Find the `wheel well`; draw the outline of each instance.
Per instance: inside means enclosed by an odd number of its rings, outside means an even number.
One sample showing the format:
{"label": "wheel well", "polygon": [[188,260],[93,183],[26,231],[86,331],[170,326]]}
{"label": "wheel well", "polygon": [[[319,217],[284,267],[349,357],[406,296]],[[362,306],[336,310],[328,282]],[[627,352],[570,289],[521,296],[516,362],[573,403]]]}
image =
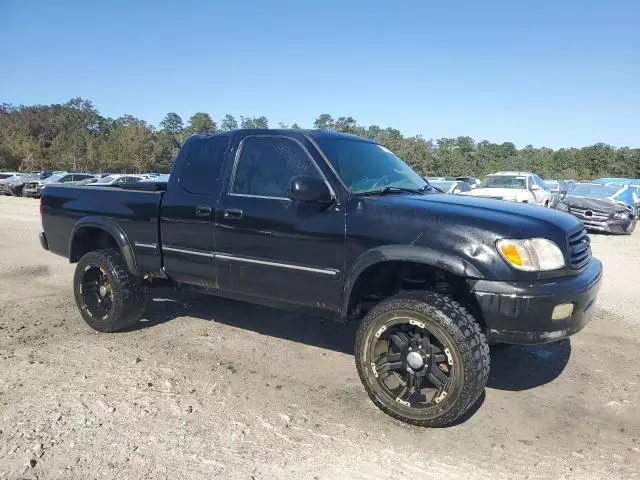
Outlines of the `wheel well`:
{"label": "wheel well", "polygon": [[416,262],[406,261],[387,261],[385,262],[377,263],[367,268],[360,274],[353,287],[350,295],[347,315],[358,317],[362,316],[376,304],[383,300],[403,291],[422,290],[430,290],[446,294],[463,305],[477,320],[485,331],[486,325],[480,308],[465,279],[440,268]]}
{"label": "wheel well", "polygon": [[83,227],[75,233],[73,239],[69,255],[70,262],[74,263],[79,261],[82,256],[91,251],[107,248],[118,248],[117,243],[113,236],[104,230],[96,227]]}

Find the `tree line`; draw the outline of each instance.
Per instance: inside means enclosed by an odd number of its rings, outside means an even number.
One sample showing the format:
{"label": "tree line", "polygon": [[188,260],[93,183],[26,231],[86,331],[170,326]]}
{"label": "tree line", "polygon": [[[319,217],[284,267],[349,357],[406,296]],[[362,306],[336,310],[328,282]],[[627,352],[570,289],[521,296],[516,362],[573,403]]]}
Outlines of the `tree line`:
{"label": "tree line", "polygon": [[[270,128],[266,116],[237,118],[228,113],[217,122],[206,112],[197,112],[185,123],[177,113],[168,113],[157,128],[129,114],[115,119],[101,115],[90,101],[77,98],[63,104],[24,106],[0,104],[0,170],[36,171],[41,170],[59,170],[85,172],[141,173],[146,172],[169,172],[180,143],[194,133],[233,130],[239,128]],[[313,128],[331,130],[363,136],[380,142],[410,164],[415,170],[424,175],[484,176],[498,170],[516,170],[533,171],[546,178],[586,179],[603,176],[640,178],[640,148],[615,147],[602,143],[584,147],[554,149],[529,145],[519,149],[511,142],[495,143],[484,140],[478,142],[467,136],[452,138],[428,139],[422,136],[404,136],[398,129],[359,125],[351,116],[335,118],[324,112],[313,121]],[[279,123],[277,128],[300,128],[296,123],[289,125]]]}

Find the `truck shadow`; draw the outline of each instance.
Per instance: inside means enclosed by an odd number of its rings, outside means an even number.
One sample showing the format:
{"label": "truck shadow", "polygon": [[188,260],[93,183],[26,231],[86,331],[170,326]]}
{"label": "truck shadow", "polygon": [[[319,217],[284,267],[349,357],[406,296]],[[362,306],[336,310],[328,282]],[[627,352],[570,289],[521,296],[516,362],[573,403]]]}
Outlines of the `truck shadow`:
{"label": "truck shadow", "polygon": [[551,382],[563,372],[569,360],[571,353],[571,344],[569,338],[558,342],[540,345],[500,345],[491,349],[491,369],[487,386],[499,390],[518,391],[527,390]]}
{"label": "truck shadow", "polygon": [[[154,290],[154,298],[149,301],[143,320],[128,331],[145,329],[184,316],[197,318],[256,332],[265,335],[352,355],[358,324],[354,322],[342,323],[330,319],[265,307],[228,299],[181,291],[167,290]],[[531,346],[503,345],[491,348],[491,367],[487,387],[500,390],[519,391],[530,389],[551,382],[562,373],[571,355],[571,345],[568,339],[555,343]]]}

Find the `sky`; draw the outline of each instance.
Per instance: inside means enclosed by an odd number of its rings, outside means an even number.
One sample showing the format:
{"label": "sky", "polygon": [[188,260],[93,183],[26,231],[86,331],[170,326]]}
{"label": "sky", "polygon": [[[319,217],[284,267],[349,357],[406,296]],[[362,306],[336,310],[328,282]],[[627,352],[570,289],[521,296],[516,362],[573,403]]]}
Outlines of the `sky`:
{"label": "sky", "polygon": [[196,111],[207,111],[218,123],[224,115],[267,116],[274,127],[280,122],[310,127],[319,113],[353,117],[362,125],[392,126],[405,134],[435,138],[465,135],[496,142],[511,141],[518,146],[578,147],[603,142],[618,146],[640,147],[640,0],[543,0],[529,1],[459,0],[383,1],[371,0],[275,1],[172,1],[0,0],[0,101],[18,105],[62,103],[76,96],[91,100],[103,115],[115,117],[130,113],[157,126],[167,112],[175,111],[186,121]]}

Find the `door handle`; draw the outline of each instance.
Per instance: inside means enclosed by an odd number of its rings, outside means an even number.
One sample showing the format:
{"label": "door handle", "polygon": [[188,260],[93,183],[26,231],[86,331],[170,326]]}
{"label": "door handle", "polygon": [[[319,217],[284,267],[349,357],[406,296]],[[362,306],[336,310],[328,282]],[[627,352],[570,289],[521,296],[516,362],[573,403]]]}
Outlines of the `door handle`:
{"label": "door handle", "polygon": [[203,217],[210,217],[211,215],[211,207],[207,206],[197,206],[196,209],[196,216]]}
{"label": "door handle", "polygon": [[232,219],[236,220],[242,218],[243,212],[241,209],[226,209],[224,212],[224,218],[227,219]]}

